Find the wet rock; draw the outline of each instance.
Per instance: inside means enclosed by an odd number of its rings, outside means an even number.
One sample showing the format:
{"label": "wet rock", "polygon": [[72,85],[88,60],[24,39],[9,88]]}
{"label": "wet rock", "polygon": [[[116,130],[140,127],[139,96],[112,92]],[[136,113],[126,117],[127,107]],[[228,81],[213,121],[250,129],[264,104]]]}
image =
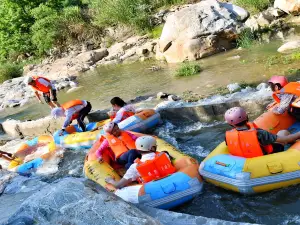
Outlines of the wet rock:
{"label": "wet rock", "polygon": [[300,41],[296,40],[297,41],[291,41],[284,44],[279,48],[278,49],[277,51],[281,53],[289,53],[293,51],[298,50],[300,47]]}
{"label": "wet rock", "polygon": [[227,85],[227,88],[229,91],[231,93],[241,90],[241,88],[239,84],[238,83],[235,83]]}
{"label": "wet rock", "polygon": [[260,91],[261,90],[265,90],[270,89],[268,84],[266,83],[260,83],[256,88],[256,90]]}
{"label": "wet rock", "polygon": [[181,98],[175,95],[169,95],[168,98],[169,101],[177,101],[181,100]]}
{"label": "wet rock", "polygon": [[275,0],[274,4],[274,8],[276,8],[280,9],[285,12],[289,14],[298,15],[299,15],[300,11],[300,2],[297,0]]}
{"label": "wet rock", "polygon": [[169,94],[161,92],[157,93],[157,99],[164,99],[168,97],[169,95]]}
{"label": "wet rock", "polygon": [[173,63],[182,62],[186,60],[196,60],[233,47],[232,43],[238,36],[238,31],[242,25],[237,20],[233,20],[231,11],[223,7],[218,1],[212,0],[206,0],[193,5],[189,5],[189,6],[176,12],[169,16],[164,27],[158,44],[159,48],[157,48],[157,58],[159,58],[163,55],[168,63]]}
{"label": "wet rock", "polygon": [[239,60],[241,57],[238,55],[234,56],[232,56],[227,58],[226,60],[231,60],[229,61],[234,60]]}
{"label": "wet rock", "polygon": [[101,187],[91,182],[85,183],[84,179],[66,178],[55,183],[48,185],[24,201],[19,209],[13,214],[7,222],[10,223],[20,218],[30,218],[35,221],[35,224],[95,224],[95,221],[101,221],[101,224],[106,225],[132,224],[133,225],[160,225],[160,222],[152,218],[133,206],[124,202],[116,196],[106,191]]}
{"label": "wet rock", "polygon": [[92,112],[87,115],[88,121],[91,122],[97,122],[103,120],[109,119],[109,117],[107,113],[110,110],[106,109],[108,110],[97,110]]}

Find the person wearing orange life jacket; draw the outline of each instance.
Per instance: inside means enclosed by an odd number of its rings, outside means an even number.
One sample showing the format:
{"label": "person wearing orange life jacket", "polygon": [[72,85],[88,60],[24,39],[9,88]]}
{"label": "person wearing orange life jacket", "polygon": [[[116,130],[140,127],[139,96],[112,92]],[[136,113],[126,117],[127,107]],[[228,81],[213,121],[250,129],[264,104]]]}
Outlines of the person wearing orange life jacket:
{"label": "person wearing orange life jacket", "polygon": [[[290,82],[290,84],[285,76],[272,76],[270,80],[268,82],[273,92],[273,97],[276,103],[279,103],[279,105],[273,108],[272,111],[275,114],[279,115],[284,113],[287,111],[298,120],[300,119],[300,99],[296,99],[300,96],[300,83],[296,82]],[[275,103],[272,103],[266,108],[268,108],[272,107]]]}
{"label": "person wearing orange life jacket", "polygon": [[113,122],[118,123],[122,121],[135,114],[135,108],[131,105],[127,105],[125,101],[118,97],[115,97],[110,100],[111,106],[112,104],[113,111],[108,112],[109,115],[112,121]]}
{"label": "person wearing orange life jacket", "polygon": [[[126,186],[135,181],[138,181],[142,183],[146,183],[156,179],[160,179],[177,171],[172,164],[168,156],[168,153],[163,152],[159,153],[156,152],[157,146],[156,139],[151,136],[142,136],[137,139],[135,143],[136,143],[137,150],[141,152],[141,159],[135,160],[135,163],[130,166],[123,177],[120,181],[115,181],[113,177],[108,177],[104,180],[108,183],[111,184],[118,189],[122,188]],[[122,197],[119,192],[118,196]]]}
{"label": "person wearing orange life jacket", "polygon": [[33,89],[37,99],[38,99],[40,103],[42,103],[39,92],[41,92],[43,95],[45,102],[49,105],[51,109],[57,107],[61,106],[60,105],[57,100],[56,91],[56,90],[54,86],[49,79],[39,76],[29,76],[24,79],[24,83],[27,85],[30,85]]}
{"label": "person wearing orange life jacket", "polygon": [[92,107],[90,102],[84,100],[80,100],[76,99],[65,103],[60,106],[62,107],[59,107],[52,109],[51,114],[56,120],[59,117],[66,117],[61,132],[58,134],[61,136],[65,130],[67,126],[69,126],[72,122],[72,121],[76,119],[83,132],[87,131],[86,130],[86,127],[84,121],[84,119],[88,114],[91,111]]}
{"label": "person wearing orange life jacket", "polygon": [[239,107],[234,107],[226,111],[225,115],[225,119],[227,123],[234,127],[232,130],[226,132],[225,139],[227,145],[229,149],[229,153],[233,155],[248,158],[258,157],[267,154],[275,153],[279,152],[284,151],[284,145],[287,143],[291,143],[295,141],[300,138],[300,132],[293,134],[289,134],[289,132],[285,130],[282,130],[277,133],[277,135],[272,134],[262,129],[256,127],[255,123],[248,122],[248,116],[246,112],[243,108]]}
{"label": "person wearing orange life jacket", "polygon": [[120,130],[117,124],[113,122],[109,122],[103,126],[103,129],[106,133],[105,138],[99,148],[96,152],[96,155],[98,159],[98,161],[102,161],[102,157],[104,150],[109,149],[109,150],[115,161],[119,164],[124,165],[127,170],[134,162],[134,160],[141,157],[141,154],[136,150],[135,141],[138,137],[127,131]]}

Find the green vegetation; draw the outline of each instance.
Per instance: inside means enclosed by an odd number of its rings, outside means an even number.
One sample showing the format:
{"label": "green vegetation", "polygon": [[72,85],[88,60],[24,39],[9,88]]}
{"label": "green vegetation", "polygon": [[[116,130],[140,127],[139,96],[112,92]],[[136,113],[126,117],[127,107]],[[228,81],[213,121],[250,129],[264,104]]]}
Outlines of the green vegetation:
{"label": "green vegetation", "polygon": [[22,70],[22,66],[13,64],[4,64],[0,65],[0,83],[4,82],[6,80],[22,76],[23,71]]}
{"label": "green vegetation", "polygon": [[160,38],[163,28],[163,25],[159,25],[161,26],[157,26],[153,28],[150,32],[149,37],[152,38],[156,39]]}
{"label": "green vegetation", "polygon": [[266,59],[265,65],[268,67],[273,66],[271,65],[276,65],[281,64],[285,65],[293,63],[299,60],[300,60],[300,52],[295,52],[289,55],[284,55],[278,54],[271,56]]}
{"label": "green vegetation", "polygon": [[[0,0],[0,62],[9,61],[14,61],[18,58],[37,57],[48,55],[51,49],[55,47],[62,52],[69,44],[80,44],[88,40],[92,40],[97,44],[103,36],[103,28],[111,25],[122,24],[130,27],[137,32],[144,33],[148,33],[155,38],[159,37],[162,30],[162,26],[153,27],[150,18],[160,8],[174,4],[180,4],[190,2],[189,0],[116,0],[109,1],[104,0],[5,0]],[[114,40],[108,40],[108,44]]]}
{"label": "green vegetation", "polygon": [[236,0],[233,2],[237,5],[242,7],[246,9],[252,14],[252,13],[254,14],[258,12],[263,11],[265,9],[275,1],[273,0]]}
{"label": "green vegetation", "polygon": [[255,36],[251,30],[252,29],[244,29],[239,36],[237,40],[237,46],[239,47],[246,48],[250,48],[255,42]]}
{"label": "green vegetation", "polygon": [[202,69],[201,68],[199,64],[195,63],[183,63],[180,67],[176,72],[176,76],[181,76],[179,77],[186,76],[190,76],[200,73]]}

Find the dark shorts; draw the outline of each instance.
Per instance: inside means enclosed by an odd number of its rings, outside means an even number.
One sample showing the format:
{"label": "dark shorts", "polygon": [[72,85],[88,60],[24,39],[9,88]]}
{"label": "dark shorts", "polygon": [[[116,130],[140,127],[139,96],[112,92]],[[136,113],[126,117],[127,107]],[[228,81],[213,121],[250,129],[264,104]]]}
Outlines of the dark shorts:
{"label": "dark shorts", "polygon": [[281,144],[278,143],[274,143],[272,144],[273,150],[272,154],[275,153],[283,152],[284,150],[284,146]]}
{"label": "dark shorts", "polygon": [[92,108],[91,103],[87,101],[87,105],[79,111],[79,117],[81,116],[85,116],[84,117],[88,115]]}
{"label": "dark shorts", "polygon": [[300,108],[292,107],[291,109],[290,107],[289,113],[298,121],[300,121]]}
{"label": "dark shorts", "polygon": [[48,103],[52,101],[57,101],[57,97],[56,90],[52,90],[53,96],[52,100],[51,98],[50,100],[50,92],[47,93],[43,93],[43,96],[46,103]]}

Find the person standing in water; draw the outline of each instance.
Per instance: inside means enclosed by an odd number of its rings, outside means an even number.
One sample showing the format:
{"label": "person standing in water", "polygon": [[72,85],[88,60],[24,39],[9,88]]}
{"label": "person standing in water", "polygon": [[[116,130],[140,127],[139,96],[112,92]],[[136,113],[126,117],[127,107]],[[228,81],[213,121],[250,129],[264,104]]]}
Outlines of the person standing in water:
{"label": "person standing in water", "polygon": [[27,85],[31,86],[34,91],[36,97],[41,104],[42,104],[42,102],[40,96],[40,92],[42,93],[45,101],[50,107],[52,109],[56,107],[60,107],[60,105],[57,100],[56,91],[55,87],[54,86],[49,79],[39,76],[29,76],[24,79],[24,83]]}

